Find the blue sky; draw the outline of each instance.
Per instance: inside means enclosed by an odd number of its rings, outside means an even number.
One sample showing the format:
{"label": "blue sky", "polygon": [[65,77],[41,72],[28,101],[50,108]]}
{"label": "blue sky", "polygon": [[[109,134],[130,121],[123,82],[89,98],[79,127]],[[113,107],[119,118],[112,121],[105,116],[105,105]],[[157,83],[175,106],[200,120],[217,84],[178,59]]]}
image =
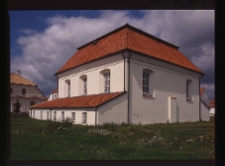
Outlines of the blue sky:
{"label": "blue sky", "polygon": [[203,71],[205,75],[201,80],[201,86],[205,86],[210,99],[214,98],[214,55],[214,16],[215,14],[213,10],[203,11],[205,10],[175,10],[144,10],[140,11],[134,10],[103,10],[105,11],[90,10],[56,11],[9,11],[10,19],[10,44],[11,72],[17,72],[17,70],[21,70],[22,75],[26,78],[36,83],[44,94],[48,96],[50,92],[57,87],[57,80],[54,74],[76,51],[76,48],[121,26],[127,23],[146,32],[169,42],[180,47],[180,51],[186,55],[193,63]]}

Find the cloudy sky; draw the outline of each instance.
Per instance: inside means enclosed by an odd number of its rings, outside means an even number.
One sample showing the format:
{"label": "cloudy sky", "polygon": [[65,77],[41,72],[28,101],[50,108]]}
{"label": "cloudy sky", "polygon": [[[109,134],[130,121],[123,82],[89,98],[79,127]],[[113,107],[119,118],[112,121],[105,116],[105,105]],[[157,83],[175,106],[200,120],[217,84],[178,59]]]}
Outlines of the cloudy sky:
{"label": "cloudy sky", "polygon": [[169,42],[180,47],[180,51],[186,55],[193,63],[203,71],[205,75],[201,80],[201,86],[205,86],[210,100],[214,97],[214,45],[214,17],[215,13],[212,9],[207,11],[201,10],[190,10],[186,11],[172,10],[151,10],[138,11],[134,10],[130,11],[129,10],[85,11],[80,11],[10,11],[10,44],[11,72],[17,72],[17,70],[21,70],[22,75],[26,78],[35,82],[46,96],[57,87],[57,80],[54,74],[76,51],[78,47],[119,27],[127,23],[146,32]]}

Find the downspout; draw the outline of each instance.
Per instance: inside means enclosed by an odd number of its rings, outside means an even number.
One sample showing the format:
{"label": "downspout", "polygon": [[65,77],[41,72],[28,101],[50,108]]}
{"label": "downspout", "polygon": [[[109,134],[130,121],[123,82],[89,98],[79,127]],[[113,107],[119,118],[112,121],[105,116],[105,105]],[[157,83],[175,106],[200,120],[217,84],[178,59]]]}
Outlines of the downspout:
{"label": "downspout", "polygon": [[128,107],[127,119],[127,123],[130,124],[130,118],[129,120],[130,112],[130,92],[129,94],[130,90],[130,63],[131,53],[126,50],[123,54],[122,52],[122,56],[124,57],[124,90],[126,90],[125,85],[125,79],[126,81],[125,73],[126,73],[125,71],[126,67],[125,69],[125,64],[127,64],[128,75],[127,76],[127,92],[128,100],[128,104],[127,109]]}
{"label": "downspout", "polygon": [[201,102],[200,89],[200,80],[202,76],[200,77],[199,78],[199,121],[201,121]]}
{"label": "downspout", "polygon": [[97,111],[96,107],[94,107],[95,115],[95,127],[97,124]]}

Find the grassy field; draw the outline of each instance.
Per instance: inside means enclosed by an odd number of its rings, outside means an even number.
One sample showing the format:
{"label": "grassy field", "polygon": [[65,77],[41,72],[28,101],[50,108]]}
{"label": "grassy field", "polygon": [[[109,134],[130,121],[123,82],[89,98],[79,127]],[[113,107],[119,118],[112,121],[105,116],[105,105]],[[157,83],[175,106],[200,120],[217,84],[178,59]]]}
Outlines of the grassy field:
{"label": "grassy field", "polygon": [[130,125],[124,124],[120,125],[112,124],[105,124],[101,126],[92,126],[72,125],[69,123],[60,123],[56,122],[35,120],[28,117],[11,117],[11,160],[119,160],[142,159],[214,159],[214,121],[212,118],[210,122],[181,123],[171,124],[136,125]]}

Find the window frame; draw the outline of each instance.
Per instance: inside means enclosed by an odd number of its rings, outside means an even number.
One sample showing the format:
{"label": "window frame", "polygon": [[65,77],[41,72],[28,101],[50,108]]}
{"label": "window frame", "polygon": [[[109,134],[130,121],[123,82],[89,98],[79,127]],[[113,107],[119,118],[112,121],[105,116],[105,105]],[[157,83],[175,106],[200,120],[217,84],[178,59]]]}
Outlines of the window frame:
{"label": "window frame", "polygon": [[82,123],[85,124],[87,123],[87,112],[82,112]]}
{"label": "window frame", "polygon": [[26,89],[24,88],[22,88],[22,95],[26,95]]}
{"label": "window frame", "polygon": [[149,69],[143,69],[142,72],[142,91],[143,97],[151,98],[155,98],[154,93],[153,85],[154,75],[154,71],[153,71]]}
{"label": "window frame", "polygon": [[43,111],[41,111],[40,114],[40,119],[44,118],[43,117]]}
{"label": "window frame", "polygon": [[66,97],[71,97],[71,81],[69,79],[65,81],[66,85],[66,89],[65,87],[66,91]]}
{"label": "window frame", "polygon": [[186,100],[188,101],[192,101],[192,97],[191,88],[192,80],[186,80]]}
{"label": "window frame", "polygon": [[48,112],[47,110],[46,115],[47,120],[51,119],[49,117],[49,110]]}
{"label": "window frame", "polygon": [[[71,119],[74,124],[76,117],[75,119],[76,115],[75,112],[71,112]],[[73,115],[74,115],[74,116],[73,117]]]}
{"label": "window frame", "polygon": [[102,88],[102,92],[105,93],[110,93],[111,85],[111,73],[110,69],[105,69],[100,72],[101,74],[101,79],[102,77],[101,81],[103,85]]}
{"label": "window frame", "polygon": [[56,121],[57,117],[57,112],[55,111],[54,110],[53,121]]}
{"label": "window frame", "polygon": [[61,113],[61,121],[64,121],[65,119],[65,112],[63,110]]}
{"label": "window frame", "polygon": [[35,119],[35,110],[33,110],[33,116]]}
{"label": "window frame", "polygon": [[31,100],[33,101],[30,101],[30,106],[35,105],[35,101]]}

